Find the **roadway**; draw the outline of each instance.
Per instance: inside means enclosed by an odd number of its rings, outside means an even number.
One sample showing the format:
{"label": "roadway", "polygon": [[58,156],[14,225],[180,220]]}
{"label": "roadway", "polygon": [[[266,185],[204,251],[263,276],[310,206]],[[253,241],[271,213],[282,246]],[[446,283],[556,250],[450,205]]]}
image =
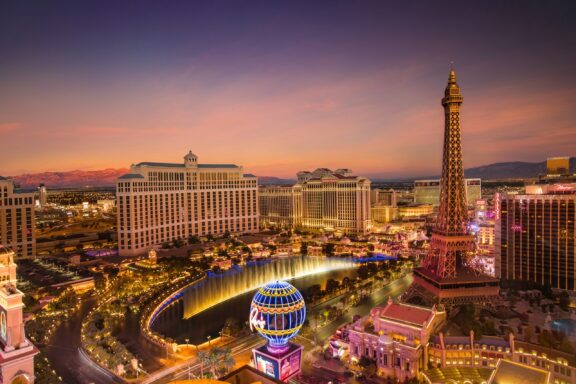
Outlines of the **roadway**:
{"label": "roadway", "polygon": [[64,383],[71,384],[75,383],[82,384],[97,384],[122,383],[123,381],[98,365],[91,360],[80,347],[81,345],[80,337],[82,320],[96,303],[96,297],[91,297],[83,302],[79,311],[75,313],[71,319],[62,323],[57,329],[51,339],[50,343],[43,348],[43,352],[48,358],[54,368],[61,377]]}

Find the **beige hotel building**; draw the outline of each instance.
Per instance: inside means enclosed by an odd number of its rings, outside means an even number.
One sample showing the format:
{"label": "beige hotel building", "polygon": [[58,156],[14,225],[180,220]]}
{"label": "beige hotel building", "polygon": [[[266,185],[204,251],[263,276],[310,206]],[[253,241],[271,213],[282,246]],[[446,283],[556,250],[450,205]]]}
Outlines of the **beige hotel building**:
{"label": "beige hotel building", "polygon": [[319,168],[312,172],[305,171],[297,173],[298,179],[297,184],[291,187],[270,186],[261,188],[259,200],[261,226],[266,227],[292,227],[306,230],[331,232],[336,231],[352,234],[361,234],[369,232],[371,228],[370,193],[370,180],[364,177],[353,176],[349,169],[339,169],[334,171],[324,168]]}
{"label": "beige hotel building", "polygon": [[117,179],[117,202],[119,255],[124,256],[133,256],[145,253],[148,249],[176,239],[186,239],[190,236],[220,235],[226,233],[250,233],[258,231],[258,189],[256,176],[243,173],[243,167],[231,164],[198,164],[198,158],[190,151],[184,158],[184,163],[166,163],[144,162],[131,166],[131,172]]}
{"label": "beige hotel building", "polygon": [[14,190],[14,185],[13,181],[0,176],[0,244],[10,248],[15,252],[17,257],[26,257],[35,256],[36,250],[36,243],[34,230],[35,226],[35,217],[34,212],[35,204],[34,193],[20,193]]}

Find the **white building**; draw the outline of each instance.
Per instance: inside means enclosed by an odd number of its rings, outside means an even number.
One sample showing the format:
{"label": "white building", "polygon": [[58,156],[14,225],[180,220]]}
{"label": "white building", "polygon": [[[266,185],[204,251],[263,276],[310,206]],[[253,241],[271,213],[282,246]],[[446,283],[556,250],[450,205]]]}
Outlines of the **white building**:
{"label": "white building", "polygon": [[244,174],[241,166],[230,164],[199,164],[197,156],[190,152],[184,158],[184,163],[165,163],[143,162],[132,166],[130,173],[122,176],[117,181],[117,200],[119,252],[121,256],[132,256],[145,253],[150,247],[178,239],[186,240],[190,236],[220,235],[226,233],[249,233],[258,231],[258,196],[257,179],[254,175]]}
{"label": "white building", "polygon": [[34,231],[35,225],[35,217],[34,213],[35,205],[34,193],[20,193],[14,191],[14,186],[13,181],[0,177],[0,244],[9,247],[15,252],[18,257],[34,256],[36,252],[36,243]]}
{"label": "white building", "polygon": [[339,169],[334,171],[324,168],[319,168],[312,172],[304,171],[298,173],[298,183],[291,187],[265,187],[261,189],[260,208],[261,222],[264,227],[270,226],[274,223],[279,227],[288,225],[305,230],[361,234],[369,232],[371,228],[370,189],[370,180],[364,177],[352,175],[350,169]]}

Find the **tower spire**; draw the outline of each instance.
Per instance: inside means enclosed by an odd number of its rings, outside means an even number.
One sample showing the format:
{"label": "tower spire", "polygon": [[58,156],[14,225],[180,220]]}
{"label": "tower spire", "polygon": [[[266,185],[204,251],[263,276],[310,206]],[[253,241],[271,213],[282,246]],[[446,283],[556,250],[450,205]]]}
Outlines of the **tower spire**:
{"label": "tower spire", "polygon": [[454,68],[454,63],[452,60],[450,63],[449,79],[448,83],[451,84],[455,84],[456,82],[456,76]]}

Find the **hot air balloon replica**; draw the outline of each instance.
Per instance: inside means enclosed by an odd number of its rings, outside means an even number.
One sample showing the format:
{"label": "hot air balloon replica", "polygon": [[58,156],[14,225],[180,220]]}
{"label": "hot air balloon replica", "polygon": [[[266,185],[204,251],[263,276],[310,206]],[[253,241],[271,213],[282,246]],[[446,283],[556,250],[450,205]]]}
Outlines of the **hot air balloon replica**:
{"label": "hot air balloon replica", "polygon": [[305,320],[306,310],[304,298],[296,288],[287,282],[276,281],[260,288],[255,294],[251,304],[250,319],[250,327],[267,340],[266,344],[258,348],[253,349],[254,365],[260,371],[281,381],[286,381],[300,372],[303,347],[290,341],[300,330]]}

